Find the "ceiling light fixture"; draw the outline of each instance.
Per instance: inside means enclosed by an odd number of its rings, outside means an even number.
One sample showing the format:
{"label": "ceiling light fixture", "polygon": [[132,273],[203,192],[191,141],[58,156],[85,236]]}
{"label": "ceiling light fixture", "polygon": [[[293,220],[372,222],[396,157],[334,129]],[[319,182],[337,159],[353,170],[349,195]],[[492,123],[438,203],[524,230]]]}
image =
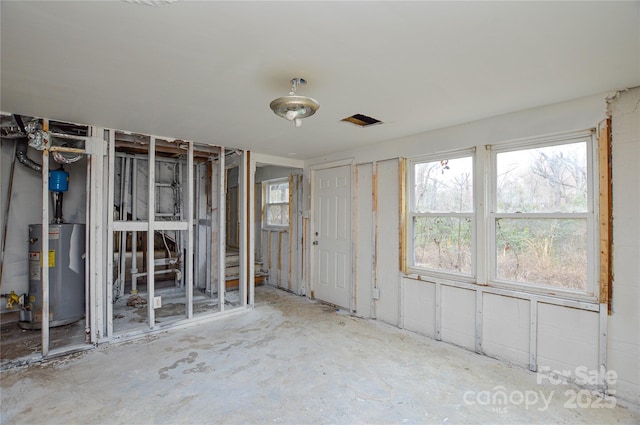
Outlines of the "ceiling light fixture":
{"label": "ceiling light fixture", "polygon": [[275,114],[292,122],[296,128],[302,125],[302,119],[313,115],[319,108],[319,103],[314,99],[309,97],[296,95],[297,88],[308,83],[302,78],[293,78],[291,81],[292,87],[288,96],[284,96],[276,99],[270,103],[270,107]]}

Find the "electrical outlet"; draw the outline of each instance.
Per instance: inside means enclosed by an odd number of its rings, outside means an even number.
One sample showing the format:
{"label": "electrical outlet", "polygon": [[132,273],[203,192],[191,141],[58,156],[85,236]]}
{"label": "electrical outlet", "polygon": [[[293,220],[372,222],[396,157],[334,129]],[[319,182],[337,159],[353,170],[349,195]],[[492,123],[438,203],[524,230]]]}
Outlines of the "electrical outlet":
{"label": "electrical outlet", "polygon": [[379,288],[373,288],[373,298],[374,300],[378,300],[380,296],[380,292]]}
{"label": "electrical outlet", "polygon": [[153,306],[154,310],[156,308],[160,308],[162,305],[161,296],[155,296],[154,299]]}

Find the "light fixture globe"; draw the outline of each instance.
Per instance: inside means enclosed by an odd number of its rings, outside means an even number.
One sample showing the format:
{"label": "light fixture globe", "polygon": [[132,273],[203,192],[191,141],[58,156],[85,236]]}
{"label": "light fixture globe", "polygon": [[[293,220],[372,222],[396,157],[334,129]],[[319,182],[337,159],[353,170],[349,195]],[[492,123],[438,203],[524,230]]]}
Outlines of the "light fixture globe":
{"label": "light fixture globe", "polygon": [[309,117],[315,114],[320,105],[315,99],[304,96],[296,95],[297,87],[307,84],[305,80],[301,78],[295,78],[291,80],[292,88],[288,96],[284,96],[276,99],[270,103],[270,107],[275,114],[288,120],[293,122],[296,127],[301,127],[301,119]]}

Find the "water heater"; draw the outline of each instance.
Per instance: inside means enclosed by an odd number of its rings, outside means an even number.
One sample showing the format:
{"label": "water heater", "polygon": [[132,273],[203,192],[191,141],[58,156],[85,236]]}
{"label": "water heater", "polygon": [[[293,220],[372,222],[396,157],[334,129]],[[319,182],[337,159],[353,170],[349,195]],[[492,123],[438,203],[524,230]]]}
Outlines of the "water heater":
{"label": "water heater", "polygon": [[42,325],[42,261],[48,261],[49,269],[49,326],[53,327],[73,323],[83,318],[85,314],[85,224],[49,224],[49,252],[43,255],[41,239],[42,235],[42,224],[34,224],[29,226],[29,287],[28,298],[25,302],[26,309],[20,312],[20,327],[24,329],[40,329]]}

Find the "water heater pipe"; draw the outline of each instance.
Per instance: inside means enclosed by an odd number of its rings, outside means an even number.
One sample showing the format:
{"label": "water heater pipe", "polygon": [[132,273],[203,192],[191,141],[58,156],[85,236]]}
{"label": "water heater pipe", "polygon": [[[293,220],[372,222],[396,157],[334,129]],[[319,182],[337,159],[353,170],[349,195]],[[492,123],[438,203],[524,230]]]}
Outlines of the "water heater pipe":
{"label": "water heater pipe", "polygon": [[25,134],[24,140],[17,139],[16,143],[15,152],[16,158],[20,163],[29,168],[37,172],[41,172],[42,166],[29,158],[28,158],[27,154],[28,146],[28,141],[27,132],[25,128],[24,124],[20,115],[14,114],[13,117],[21,131]]}

